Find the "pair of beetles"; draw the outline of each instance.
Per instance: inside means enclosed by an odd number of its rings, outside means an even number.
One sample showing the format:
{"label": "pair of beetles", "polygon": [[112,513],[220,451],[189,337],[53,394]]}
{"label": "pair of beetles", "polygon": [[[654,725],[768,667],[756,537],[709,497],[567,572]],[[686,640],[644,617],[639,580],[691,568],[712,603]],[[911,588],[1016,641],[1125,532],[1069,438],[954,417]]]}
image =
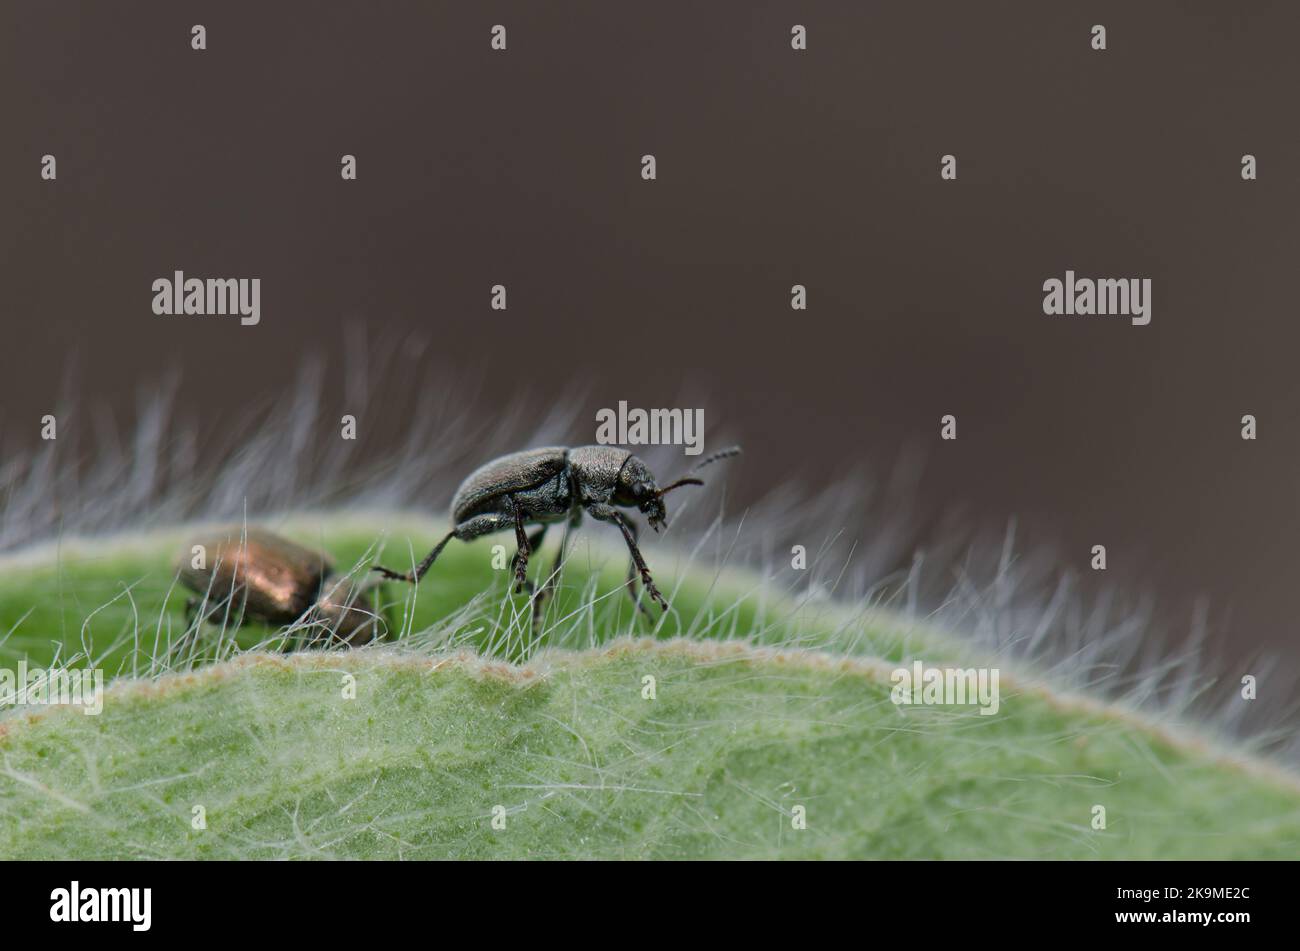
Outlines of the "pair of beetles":
{"label": "pair of beetles", "polygon": [[[385,579],[413,583],[420,581],[452,538],[468,541],[493,532],[513,529],[518,549],[512,561],[516,592],[527,591],[532,599],[534,625],[558,575],[570,532],[585,514],[619,528],[631,554],[626,589],[642,612],[649,612],[635,594],[638,576],[646,595],[666,611],[669,606],[655,585],[638,545],[638,525],[621,510],[636,508],[656,532],[668,525],[663,496],[681,486],[705,484],[693,473],[716,461],[740,454],[740,447],[731,447],[706,457],[685,476],[661,488],[643,461],[626,449],[599,445],[574,448],[550,447],[523,451],[497,458],[471,473],[459,487],[452,501],[452,528],[418,565],[403,573],[377,565],[372,569]],[[196,568],[187,550],[178,569],[181,582],[200,596],[189,600],[186,612],[191,624],[202,606],[203,620],[240,622],[245,619],[286,626],[303,619],[332,642],[363,645],[386,632],[376,601],[378,580],[357,586],[335,571],[330,559],[264,530],[248,529],[241,539],[211,538],[203,546],[212,553],[211,563]],[[540,591],[526,578],[529,557],[542,543],[549,524],[568,522],[558,555]]]}

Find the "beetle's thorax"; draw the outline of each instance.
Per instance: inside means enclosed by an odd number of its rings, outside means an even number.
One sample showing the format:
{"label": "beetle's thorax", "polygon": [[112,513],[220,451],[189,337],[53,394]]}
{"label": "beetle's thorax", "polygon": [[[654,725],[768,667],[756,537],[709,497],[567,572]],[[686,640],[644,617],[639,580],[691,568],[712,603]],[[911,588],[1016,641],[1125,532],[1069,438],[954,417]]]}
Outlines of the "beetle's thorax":
{"label": "beetle's thorax", "polygon": [[571,480],[579,500],[583,502],[609,502],[615,490],[621,471],[632,456],[632,452],[615,446],[594,445],[574,448],[569,451],[568,458]]}

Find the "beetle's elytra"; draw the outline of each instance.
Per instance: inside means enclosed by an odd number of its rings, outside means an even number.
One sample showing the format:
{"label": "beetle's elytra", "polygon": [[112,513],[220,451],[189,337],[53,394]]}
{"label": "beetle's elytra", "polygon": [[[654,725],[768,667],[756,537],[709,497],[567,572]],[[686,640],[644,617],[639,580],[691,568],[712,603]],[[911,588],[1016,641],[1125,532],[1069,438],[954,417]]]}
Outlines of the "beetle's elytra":
{"label": "beetle's elytra", "polygon": [[252,620],[280,627],[304,619],[324,626],[330,639],[355,646],[369,642],[387,629],[376,606],[375,585],[359,585],[336,573],[328,555],[304,547],[261,528],[233,529],[226,533],[215,533],[192,542],[204,548],[203,568],[195,568],[192,547],[186,546],[177,565],[180,581],[199,596],[186,604],[191,620],[201,601],[206,603],[205,619],[219,622]]}
{"label": "beetle's elytra", "polygon": [[[631,554],[627,589],[636,602],[634,585],[638,574],[647,595],[667,611],[667,603],[658,591],[637,545],[638,527],[619,508],[636,508],[656,531],[667,525],[663,495],[684,485],[703,485],[702,480],[688,476],[661,488],[644,463],[628,450],[612,446],[594,445],[575,448],[547,447],[513,453],[493,460],[471,473],[459,487],[452,501],[452,529],[413,571],[401,573],[377,565],[374,569],[388,578],[414,583],[423,577],[451,538],[467,541],[499,530],[514,529],[518,549],[512,562],[518,591],[535,589],[525,576],[529,555],[541,544],[549,523],[568,521],[556,561],[534,603],[534,620],[554,583],[567,543],[569,530],[579,524],[584,513],[620,528]],[[740,447],[731,447],[709,456],[693,468],[692,473],[715,461],[740,454]],[[529,525],[540,526],[530,535],[524,529]]]}

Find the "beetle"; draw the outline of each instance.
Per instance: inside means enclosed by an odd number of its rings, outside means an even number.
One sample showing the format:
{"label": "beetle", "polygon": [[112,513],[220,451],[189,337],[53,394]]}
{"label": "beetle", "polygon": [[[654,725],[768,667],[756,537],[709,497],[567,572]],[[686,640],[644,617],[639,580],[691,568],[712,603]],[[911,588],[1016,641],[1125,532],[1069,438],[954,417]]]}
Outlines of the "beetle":
{"label": "beetle", "polygon": [[364,644],[385,633],[387,626],[375,606],[378,582],[358,585],[345,575],[338,575],[328,555],[299,545],[265,529],[250,528],[243,532],[234,529],[195,540],[204,550],[203,567],[195,567],[192,547],[182,552],[177,568],[180,582],[200,596],[186,601],[186,621],[191,624],[200,605],[210,600],[220,602],[207,607],[204,619],[231,616],[237,625],[247,619],[281,627],[303,619],[325,627],[331,640],[354,646]]}
{"label": "beetle", "polygon": [[[388,579],[413,583],[420,581],[452,538],[467,541],[500,530],[514,529],[517,551],[512,561],[516,593],[526,590],[533,596],[536,587],[525,577],[529,555],[540,547],[549,524],[568,521],[557,558],[540,594],[534,601],[534,622],[562,564],[570,529],[578,527],[584,513],[597,520],[614,524],[622,533],[630,553],[627,590],[642,612],[649,613],[636,597],[634,585],[639,573],[644,591],[666,612],[668,605],[656,587],[638,546],[638,527],[619,508],[637,508],[656,532],[668,525],[662,496],[682,486],[705,484],[692,474],[718,460],[738,455],[741,447],[731,447],[708,456],[683,477],[661,488],[643,461],[626,449],[604,444],[573,448],[547,447],[516,452],[491,461],[469,474],[457,489],[451,505],[453,528],[412,571],[399,572],[378,565],[372,568]],[[540,525],[531,535],[524,531],[528,525]]]}

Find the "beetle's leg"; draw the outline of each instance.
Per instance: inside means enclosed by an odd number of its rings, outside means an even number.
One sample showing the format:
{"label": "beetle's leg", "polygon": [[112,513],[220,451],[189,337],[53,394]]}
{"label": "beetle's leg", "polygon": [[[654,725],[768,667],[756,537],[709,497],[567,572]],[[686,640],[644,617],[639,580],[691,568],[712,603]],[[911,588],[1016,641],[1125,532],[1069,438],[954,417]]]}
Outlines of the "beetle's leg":
{"label": "beetle's leg", "polygon": [[458,537],[458,533],[462,533],[463,526],[458,526],[443,538],[416,568],[413,572],[399,573],[381,566],[372,566],[372,571],[378,572],[386,579],[413,583],[419,581],[426,573],[449,541],[454,537]]}
{"label": "beetle's leg", "polygon": [[510,528],[512,521],[510,516],[494,513],[487,513],[469,519],[455,526],[449,534],[443,538],[413,572],[399,573],[381,566],[373,566],[372,570],[378,572],[387,579],[408,582],[419,581],[425,574],[452,538],[467,542],[484,535]]}
{"label": "beetle's leg", "polygon": [[533,534],[525,536],[521,512],[516,506],[515,517],[515,528],[518,547],[510,565],[514,572],[516,581],[515,592],[527,591],[531,597],[536,587],[526,578],[526,571],[530,553],[539,548],[547,530],[547,524],[542,524]]}
{"label": "beetle's leg", "polygon": [[573,531],[581,525],[582,508],[575,508],[567,520],[561,540],[560,547],[552,564],[551,569],[547,576],[543,590],[543,597],[547,596],[558,586],[559,576],[562,570],[570,538]]}
{"label": "beetle's leg", "polygon": [[533,624],[535,629],[540,621],[540,616],[546,602],[556,589],[568,546],[572,530],[581,523],[581,508],[575,508],[567,521],[561,539],[559,549],[548,573],[541,589],[534,598],[533,607]]}
{"label": "beetle's leg", "polygon": [[[632,565],[639,574],[646,593],[666,612],[668,605],[654,584],[648,568],[638,548],[636,526],[613,506],[601,503],[592,503],[587,506],[587,510],[595,519],[614,523],[619,527],[623,534],[632,558]],[[635,577],[629,570],[629,590],[630,594]]]}
{"label": "beetle's leg", "polygon": [[[638,596],[635,587],[637,576],[637,564],[634,559],[630,559],[628,564],[627,577],[625,589],[637,608],[648,618],[652,616],[649,610]],[[639,524],[627,518],[623,519],[631,533],[633,546],[639,544]],[[657,599],[658,593],[651,581],[646,589]],[[644,563],[640,566],[644,569]]]}

